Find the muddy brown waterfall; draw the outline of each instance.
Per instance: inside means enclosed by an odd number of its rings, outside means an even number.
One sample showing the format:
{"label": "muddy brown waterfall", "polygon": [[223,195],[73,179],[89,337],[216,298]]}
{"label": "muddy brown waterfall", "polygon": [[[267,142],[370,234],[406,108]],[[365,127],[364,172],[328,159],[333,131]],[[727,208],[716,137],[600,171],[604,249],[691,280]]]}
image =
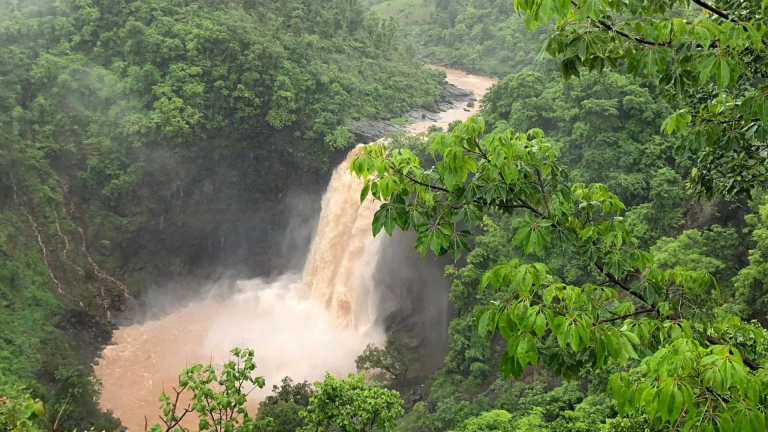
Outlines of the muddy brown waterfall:
{"label": "muddy brown waterfall", "polygon": [[325,304],[328,312],[341,327],[351,327],[364,332],[376,324],[376,303],[373,280],[373,269],[377,261],[382,237],[373,238],[371,224],[374,214],[379,206],[370,196],[361,205],[358,192],[362,189],[362,182],[349,171],[352,160],[360,153],[362,145],[350,151],[344,162],[335,170],[322,202],[322,211],[314,241],[304,269],[304,283],[311,291],[312,297]]}
{"label": "muddy brown waterfall", "polygon": [[[371,231],[371,222],[378,205],[370,201],[360,204],[359,197],[362,183],[349,172],[349,165],[359,148],[352,150],[343,163],[335,170],[322,202],[322,211],[314,241],[302,274],[287,274],[275,279],[238,281],[223,288],[213,285],[209,291],[218,295],[201,299],[158,319],[120,328],[114,334],[114,344],[106,348],[95,372],[103,383],[102,406],[113,411],[132,432],[143,430],[145,415],[152,423],[158,412],[157,396],[177,383],[179,370],[196,362],[222,363],[232,347],[245,346],[256,350],[257,372],[265,376],[268,389],[288,375],[296,381],[321,379],[326,371],[341,377],[355,370],[354,361],[368,343],[382,344],[385,336],[373,276],[379,251],[387,246],[383,235],[374,240]],[[468,75],[460,71],[446,70],[449,83],[473,92],[480,98],[493,83],[492,79]],[[463,120],[476,111],[476,107],[460,106],[441,114],[439,122],[417,122],[408,129],[417,132],[425,131],[430,125],[446,126],[453,120]],[[265,389],[251,394],[254,404],[270,391]],[[228,293],[223,301],[221,292]]]}

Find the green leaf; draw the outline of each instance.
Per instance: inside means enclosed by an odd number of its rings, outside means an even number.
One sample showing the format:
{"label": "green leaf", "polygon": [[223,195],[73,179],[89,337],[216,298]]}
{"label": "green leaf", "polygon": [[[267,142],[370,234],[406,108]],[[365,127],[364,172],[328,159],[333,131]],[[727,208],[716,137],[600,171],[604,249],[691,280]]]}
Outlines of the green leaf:
{"label": "green leaf", "polygon": [[717,66],[716,73],[716,79],[719,89],[721,90],[725,89],[728,85],[730,81],[731,72],[730,71],[730,67],[726,58],[718,60],[719,65]]}
{"label": "green leaf", "polygon": [[639,339],[634,333],[627,331],[622,331],[621,333],[623,337],[624,337],[629,340],[632,344],[637,345],[641,344]]}
{"label": "green leaf", "polygon": [[568,341],[570,346],[573,351],[578,351],[579,345],[579,333],[577,327],[574,325],[569,325],[567,328]]}
{"label": "green leaf", "polygon": [[612,357],[615,361],[622,362],[625,357],[620,340],[620,336],[616,330],[613,330],[605,334],[605,339],[608,350]]}
{"label": "green leaf", "polygon": [[710,46],[711,40],[710,35],[706,28],[699,26],[697,26],[694,33],[696,41],[704,48],[706,49]]}
{"label": "green leaf", "polygon": [[425,231],[419,233],[416,239],[415,244],[415,248],[419,253],[423,257],[425,257],[429,249],[428,233]]}
{"label": "green leaf", "polygon": [[488,321],[490,313],[490,311],[486,310],[481,316],[478,323],[478,329],[479,333],[481,336],[485,336],[488,332]]}
{"label": "green leaf", "polygon": [[627,338],[622,335],[620,338],[620,342],[622,350],[629,358],[638,359],[638,357],[632,345]]}
{"label": "green leaf", "polygon": [[500,333],[504,339],[509,340],[516,336],[517,325],[515,323],[512,319],[509,312],[505,311],[500,314],[498,326]]}
{"label": "green leaf", "polygon": [[545,317],[543,313],[539,313],[536,317],[534,325],[534,329],[538,337],[542,337],[544,334],[546,330],[547,326],[547,322]]}
{"label": "green leaf", "polygon": [[366,179],[362,190],[360,196],[360,201],[361,205],[364,202],[368,195],[370,190],[370,183],[368,179]]}
{"label": "green leaf", "polygon": [[397,224],[397,214],[393,204],[385,204],[374,214],[373,223],[373,233],[374,237],[380,233],[382,226],[388,235],[392,235]]}
{"label": "green leaf", "polygon": [[521,338],[520,342],[517,347],[517,356],[523,367],[527,364],[536,365],[538,364],[538,349],[535,340],[531,334],[526,334]]}
{"label": "green leaf", "polygon": [[700,82],[705,83],[714,72],[717,59],[713,53],[707,53],[703,58],[698,60],[696,64],[700,73]]}
{"label": "green leaf", "polygon": [[32,409],[33,413],[38,417],[42,417],[45,415],[45,411],[44,406],[42,401],[38,400],[33,404]]}

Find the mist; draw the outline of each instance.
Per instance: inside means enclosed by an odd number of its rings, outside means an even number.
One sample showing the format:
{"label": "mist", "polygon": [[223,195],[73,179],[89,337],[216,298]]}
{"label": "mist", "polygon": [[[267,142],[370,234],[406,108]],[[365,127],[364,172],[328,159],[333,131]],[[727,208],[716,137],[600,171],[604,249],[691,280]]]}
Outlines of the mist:
{"label": "mist", "polygon": [[[304,196],[296,195],[286,200],[285,207],[292,209],[287,232],[279,250],[291,269],[303,267],[303,272],[290,271],[276,277],[237,280],[224,273],[220,281],[189,290],[180,282],[161,290],[152,290],[135,309],[133,324],[124,326],[114,333],[114,345],[106,348],[96,369],[97,376],[103,381],[102,405],[116,414],[131,431],[144,427],[144,417],[156,411],[156,397],[164,390],[169,391],[177,381],[179,371],[194,363],[212,363],[217,366],[228,360],[228,353],[234,346],[254,349],[259,374],[266,378],[268,388],[251,392],[252,405],[266,396],[272,384],[277,384],[287,375],[298,381],[318,381],[327,373],[340,376],[355,372],[355,360],[369,343],[381,345],[385,342],[385,330],[379,291],[374,284],[373,275],[379,260],[381,238],[372,238],[370,225],[378,205],[371,200],[360,205],[358,193],[363,183],[349,172],[349,166],[359,147],[335,170],[323,200],[319,221],[312,211],[315,207]],[[200,292],[185,303],[177,298],[188,292]]]}
{"label": "mist", "polygon": [[[259,212],[256,207],[234,205],[233,211],[245,211],[259,219],[269,213],[273,226],[284,227],[282,239],[272,240],[269,255],[248,256],[246,252],[253,249],[244,236],[208,249],[212,255],[241,257],[237,261],[245,263],[260,259],[267,262],[255,267],[272,269],[263,277],[250,277],[238,266],[207,273],[217,275],[212,284],[193,278],[151,288],[123,315],[125,325],[114,332],[114,344],[106,348],[95,371],[103,383],[102,407],[113,411],[131,431],[144,427],[144,416],[155,415],[158,394],[177,383],[179,370],[194,363],[222,364],[233,347],[254,348],[258,374],[265,376],[268,388],[251,393],[250,404],[255,406],[286,375],[297,381],[320,381],[327,372],[340,377],[355,371],[355,360],[369,343],[382,346],[390,333],[404,338],[419,356],[409,370],[423,377],[441,366],[447,345],[449,281],[442,277],[446,259],[422,260],[413,249],[414,235],[400,233],[392,237],[372,237],[371,222],[380,205],[370,198],[361,204],[358,197],[363,183],[350,172],[350,163],[362,147],[358,145],[334,171],[321,201],[311,190],[278,197],[280,205]],[[466,74],[456,74],[463,84],[483,90],[491,84],[466,78]],[[430,121],[413,123],[408,129],[416,131],[424,129]],[[457,115],[470,116],[470,110],[456,106]],[[226,185],[236,178],[214,184]],[[273,215],[282,215],[276,223]]]}
{"label": "mist", "polygon": [[[102,402],[105,408],[112,409],[130,430],[142,430],[144,415],[151,416],[157,411],[156,397],[164,390],[169,391],[177,382],[178,372],[194,363],[210,363],[219,365],[228,360],[228,352],[235,347],[254,348],[258,374],[265,377],[268,386],[250,393],[251,406],[264,398],[273,384],[278,384],[283,377],[290,376],[297,381],[321,381],[326,372],[342,377],[356,370],[354,361],[368,343],[382,344],[384,340],[383,327],[374,327],[362,332],[354,328],[341,326],[328,314],[324,304],[313,298],[298,274],[287,274],[272,280],[257,279],[215,284],[210,287],[209,298],[193,302],[160,319],[124,327],[115,332],[113,345],[106,348],[96,371],[103,384]],[[222,295],[229,295],[229,299],[221,300]]]}

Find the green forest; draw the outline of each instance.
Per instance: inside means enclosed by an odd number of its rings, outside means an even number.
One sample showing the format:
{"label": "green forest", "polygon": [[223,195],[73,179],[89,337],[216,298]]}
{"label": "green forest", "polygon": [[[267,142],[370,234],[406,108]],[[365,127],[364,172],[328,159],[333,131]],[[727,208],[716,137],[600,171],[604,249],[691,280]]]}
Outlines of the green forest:
{"label": "green forest", "polygon": [[[197,242],[183,202],[195,184],[192,171],[204,176],[235,168],[233,160],[247,158],[265,165],[260,174],[274,177],[260,187],[245,185],[262,202],[274,203],[281,191],[273,190],[277,174],[306,185],[328,170],[335,151],[352,144],[346,126],[358,119],[395,117],[411,107],[430,107],[440,100],[444,77],[401,51],[393,21],[366,14],[363,4],[351,0],[227,1],[107,0],[23,1],[0,1],[0,310],[0,394],[16,397],[27,392],[45,402],[49,412],[63,413],[46,420],[52,430],[115,429],[118,421],[98,410],[98,388],[87,366],[109,337],[114,316],[128,293],[169,265],[160,261],[173,247],[173,239],[156,237],[163,227],[179,227],[181,241]],[[233,198],[227,197],[210,205],[219,213]]]}
{"label": "green forest", "polygon": [[[415,372],[421,354],[394,334],[380,348],[370,344],[355,361],[359,374],[308,382],[266,382],[253,358],[261,347],[234,348],[225,365],[193,364],[180,372],[178,384],[159,395],[157,414],[146,423],[151,432],[202,431],[592,432],[765,431],[768,411],[768,195],[766,187],[768,3],[721,0],[622,2],[611,0],[85,0],[32,1],[0,0],[0,371],[0,431],[120,431],[120,420],[99,407],[100,384],[90,367],[134,296],[145,294],[148,279],[173,279],[194,266],[216,266],[224,243],[243,231],[205,230],[214,212],[238,212],[231,200],[270,207],[267,219],[282,219],[281,198],[293,187],[315,191],[355,141],[347,128],[357,120],[398,120],[412,108],[433,109],[443,100],[444,73],[425,62],[500,79],[481,100],[479,115],[416,135],[399,134],[365,147],[350,168],[364,182],[359,200],[377,200],[372,236],[411,230],[414,249],[427,260],[445,256],[451,309],[445,359],[433,374]],[[250,234],[265,244],[242,252],[266,257],[273,240],[266,233],[286,227],[272,222]],[[255,408],[246,402],[252,387],[273,389]],[[245,229],[264,222],[233,220]]]}

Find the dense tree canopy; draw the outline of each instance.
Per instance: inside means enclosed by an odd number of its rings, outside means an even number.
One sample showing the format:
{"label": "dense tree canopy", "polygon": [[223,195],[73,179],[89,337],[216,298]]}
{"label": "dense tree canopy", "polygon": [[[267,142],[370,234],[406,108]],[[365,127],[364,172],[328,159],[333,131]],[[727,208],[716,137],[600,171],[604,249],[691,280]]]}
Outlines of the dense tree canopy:
{"label": "dense tree canopy", "polygon": [[[759,214],[748,217],[752,241],[730,228],[677,231],[702,211],[714,213],[719,201],[688,207],[689,196],[681,187],[681,177],[688,177],[695,196],[747,194],[764,185],[765,166],[762,107],[764,103],[762,55],[764,41],[763,4],[724,2],[627,2],[523,0],[513,3],[530,30],[555,22],[544,48],[558,60],[564,78],[583,77],[577,84],[562,87],[588,89],[574,107],[568,93],[553,96],[541,71],[517,74],[499,84],[509,95],[492,91],[486,99],[485,122],[478,117],[430,139],[434,168],[407,149],[370,148],[352,167],[367,182],[363,192],[383,202],[372,230],[415,229],[417,251],[459,255],[472,248],[465,263],[453,270],[452,301],[474,310],[481,335],[498,333],[507,341],[500,365],[503,374],[520,376],[529,364],[571,377],[591,369],[619,368],[609,382],[620,414],[632,417],[606,423],[607,430],[632,430],[647,420],[663,429],[708,430],[765,430],[765,329],[747,319],[761,317],[760,249],[762,222]],[[446,367],[464,369],[491,356],[492,346],[469,338],[472,321],[452,322],[452,345]],[[611,69],[634,75],[661,95],[671,109],[635,90],[630,98],[602,97],[600,87],[623,79],[622,91],[633,85],[614,73],[582,77],[582,72]],[[744,246],[754,247],[742,272]],[[625,137],[610,129],[622,125],[632,132]],[[678,135],[670,139],[657,136],[657,130]],[[506,250],[504,242],[516,245],[518,252]],[[478,298],[490,305],[477,310]]]}
{"label": "dense tree canopy", "polygon": [[[200,364],[183,371],[179,389],[190,392],[201,430],[328,431],[539,431],[764,430],[768,390],[765,325],[768,206],[765,195],[765,5],[759,2],[561,0],[366,0],[376,13],[368,13],[358,0],[202,1],[153,0],[26,2],[0,1],[0,267],[0,396],[0,428],[28,432],[93,427],[110,430],[119,423],[96,408],[98,389],[67,334],[106,324],[112,306],[128,289],[101,267],[118,267],[121,257],[112,250],[154,219],[162,226],[168,208],[185,197],[182,176],[171,168],[177,161],[224,160],[247,153],[264,163],[287,160],[298,170],[326,168],[331,154],[351,143],[346,126],[357,119],[394,116],[414,106],[431,107],[440,97],[441,72],[425,70],[400,47],[401,35],[426,59],[500,77],[508,73],[484,98],[482,114],[441,133],[368,146],[352,167],[366,182],[362,194],[383,202],[373,221],[373,234],[414,229],[420,254],[452,255],[457,263],[447,267],[453,311],[445,366],[431,378],[429,390],[403,419],[400,396],[354,375],[345,381],[330,376],[315,385],[284,380],[254,413],[245,409],[245,386],[263,386],[249,350],[238,350],[222,370]],[[405,347],[391,343],[382,348],[370,346],[357,361],[361,371],[384,370],[402,385],[409,365]],[[175,430],[186,410],[164,394],[161,430]],[[282,148],[263,138],[276,130],[303,143]],[[555,58],[556,62],[536,61],[539,46]]]}
{"label": "dense tree canopy", "polygon": [[384,202],[374,219],[373,232],[413,228],[419,233],[415,244],[419,253],[458,254],[469,247],[470,232],[461,227],[474,228],[485,209],[526,213],[525,221],[511,240],[527,254],[543,254],[554,248],[571,248],[599,273],[593,281],[577,286],[556,276],[545,263],[522,264],[515,259],[497,266],[483,276],[479,289],[500,290],[502,297],[479,315],[480,334],[500,332],[509,344],[499,366],[504,375],[520,376],[526,366],[542,364],[561,375],[575,376],[587,366],[600,367],[613,362],[634,368],[614,375],[611,381],[620,414],[633,410],[643,412],[660,425],[686,424],[698,428],[753,427],[764,424],[762,411],[763,371],[760,365],[765,354],[765,331],[731,316],[718,314],[718,287],[711,274],[679,267],[667,270],[657,267],[651,254],[641,249],[620,214],[625,208],[620,199],[601,184],[571,183],[568,170],[557,162],[557,155],[539,129],[523,133],[508,130],[485,133],[484,119],[476,117],[432,141],[432,152],[440,159],[434,168],[422,169],[416,156],[406,148],[387,151],[384,144],[370,145],[351,167],[367,181],[364,193]]}
{"label": "dense tree canopy", "polygon": [[412,45],[419,55],[436,64],[444,64],[474,73],[502,77],[514,72],[518,72],[536,63],[546,31],[526,32],[525,26],[514,7],[514,2],[506,0],[373,0],[376,4],[371,8],[382,16],[393,17],[400,22],[405,40]]}
{"label": "dense tree canopy", "polygon": [[660,88],[677,111],[665,121],[664,128],[668,133],[680,132],[685,136],[678,153],[690,152],[696,157],[696,166],[690,178],[695,190],[707,196],[748,192],[766,180],[764,151],[766,110],[764,81],[766,72],[762,59],[765,48],[764,4],[757,2],[738,2],[724,1],[711,4],[702,0],[686,1],[656,1],[649,3],[634,3],[606,1],[577,1],[524,0],[515,2],[515,9],[524,14],[527,28],[532,29],[554,20],[556,24],[546,43],[546,51],[559,60],[564,78],[580,76],[583,69],[601,71],[605,68],[625,67],[628,73],[645,78]]}
{"label": "dense tree canopy", "polygon": [[[211,180],[219,173],[237,171],[231,162],[245,160],[273,173],[293,167],[299,172],[327,172],[333,152],[352,143],[346,127],[355,120],[395,116],[416,106],[430,107],[440,100],[444,76],[404,53],[395,33],[396,23],[368,13],[357,0],[213,1],[122,0],[0,1],[0,303],[0,395],[21,384],[53,412],[63,408],[58,427],[114,429],[119,422],[98,410],[98,386],[91,380],[89,368],[97,349],[110,338],[112,314],[137,284],[123,282],[132,271],[148,271],[168,240],[156,234],[136,248],[147,232],[202,221],[187,214],[181,203],[207,201],[199,196],[216,187],[234,189]],[[273,190],[279,179],[253,173],[264,186],[256,191],[260,203],[274,203],[284,192]],[[204,229],[188,227],[185,234],[195,244],[206,243],[192,237]],[[232,199],[214,210],[219,214],[231,214]],[[206,180],[191,187],[190,176],[200,176]],[[159,248],[155,258],[140,248]]]}

